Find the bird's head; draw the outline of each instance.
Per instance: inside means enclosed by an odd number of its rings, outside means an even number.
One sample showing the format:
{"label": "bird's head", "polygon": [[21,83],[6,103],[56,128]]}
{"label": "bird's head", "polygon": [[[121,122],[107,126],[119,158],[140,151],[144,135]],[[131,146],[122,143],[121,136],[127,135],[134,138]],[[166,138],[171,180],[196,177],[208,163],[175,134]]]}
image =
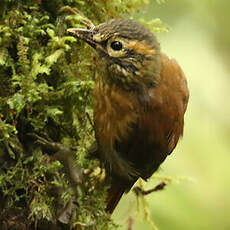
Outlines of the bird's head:
{"label": "bird's head", "polygon": [[73,28],[66,30],[75,36],[85,41],[97,51],[103,64],[105,66],[106,72],[103,77],[108,82],[117,84],[127,90],[138,89],[142,87],[146,87],[148,88],[154,86],[158,79],[159,79],[161,68],[160,47],[154,35],[144,26],[132,20],[124,19],[113,19],[95,27],[92,29],[83,29]]}

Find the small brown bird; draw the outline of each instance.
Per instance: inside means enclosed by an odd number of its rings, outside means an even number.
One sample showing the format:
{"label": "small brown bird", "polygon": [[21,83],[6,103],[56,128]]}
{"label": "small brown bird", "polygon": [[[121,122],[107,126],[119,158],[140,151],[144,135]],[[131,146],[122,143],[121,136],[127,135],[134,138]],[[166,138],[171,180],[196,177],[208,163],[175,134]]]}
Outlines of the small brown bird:
{"label": "small brown bird", "polygon": [[112,178],[107,201],[107,211],[112,213],[124,192],[128,192],[140,176],[145,180],[151,176],[170,153],[174,150],[180,137],[183,133],[184,121],[184,114],[186,110],[189,96],[186,79],[182,70],[175,60],[169,59],[165,54],[161,53],[159,44],[153,34],[146,28],[142,25],[131,20],[123,19],[114,19],[101,24],[92,29],[80,29],[74,28],[68,29],[68,32],[85,41],[97,51],[100,60],[94,95],[94,117],[96,138],[101,158],[105,164],[107,173]]}

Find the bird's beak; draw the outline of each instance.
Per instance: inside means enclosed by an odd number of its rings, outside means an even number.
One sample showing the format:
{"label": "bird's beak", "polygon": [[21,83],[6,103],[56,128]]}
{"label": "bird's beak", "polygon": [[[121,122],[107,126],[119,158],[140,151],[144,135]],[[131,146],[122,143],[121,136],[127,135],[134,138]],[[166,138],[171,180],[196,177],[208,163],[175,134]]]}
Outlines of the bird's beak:
{"label": "bird's beak", "polygon": [[93,39],[93,30],[88,29],[76,28],[70,28],[66,30],[68,31],[66,32],[68,32],[75,36],[76,37],[81,39],[86,42],[95,49],[96,47],[96,43]]}

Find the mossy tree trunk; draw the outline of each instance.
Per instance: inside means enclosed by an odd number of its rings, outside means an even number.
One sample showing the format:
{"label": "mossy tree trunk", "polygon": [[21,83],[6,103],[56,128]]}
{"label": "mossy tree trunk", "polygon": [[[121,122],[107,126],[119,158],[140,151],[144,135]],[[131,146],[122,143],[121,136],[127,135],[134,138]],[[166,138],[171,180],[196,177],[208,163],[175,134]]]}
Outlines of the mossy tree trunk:
{"label": "mossy tree trunk", "polygon": [[[51,0],[1,0],[0,5],[0,229],[67,229],[71,227],[75,229],[110,229],[115,227],[108,215],[104,211],[104,202],[106,194],[106,187],[101,179],[101,174],[94,171],[99,164],[97,160],[88,160],[87,155],[87,149],[94,141],[93,129],[89,118],[92,114],[90,93],[93,87],[96,65],[94,52],[82,42],[66,34],[66,28],[82,26],[81,22],[89,23],[88,17],[95,25],[108,19],[130,13],[138,8],[146,1],[126,0],[122,1],[114,0]],[[73,174],[67,177],[64,173],[71,164]],[[71,157],[63,158],[63,152]],[[65,149],[63,146],[70,147]]]}

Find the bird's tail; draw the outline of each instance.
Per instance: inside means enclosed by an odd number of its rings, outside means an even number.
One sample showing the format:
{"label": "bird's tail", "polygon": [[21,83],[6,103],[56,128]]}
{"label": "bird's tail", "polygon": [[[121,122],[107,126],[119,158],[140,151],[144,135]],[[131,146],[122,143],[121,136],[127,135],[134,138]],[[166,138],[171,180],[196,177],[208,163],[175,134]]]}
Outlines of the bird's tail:
{"label": "bird's tail", "polygon": [[131,188],[135,182],[135,181],[130,182],[132,181],[127,182],[127,181],[125,182],[117,178],[113,178],[112,181],[111,186],[108,192],[108,196],[106,202],[107,206],[106,207],[106,212],[112,214],[114,210],[118,204],[123,194],[128,192]]}
{"label": "bird's tail", "polygon": [[119,202],[123,194],[126,190],[124,186],[125,185],[112,184],[108,192],[108,196],[106,202],[107,206],[106,207],[106,212],[110,213],[111,215]]}

